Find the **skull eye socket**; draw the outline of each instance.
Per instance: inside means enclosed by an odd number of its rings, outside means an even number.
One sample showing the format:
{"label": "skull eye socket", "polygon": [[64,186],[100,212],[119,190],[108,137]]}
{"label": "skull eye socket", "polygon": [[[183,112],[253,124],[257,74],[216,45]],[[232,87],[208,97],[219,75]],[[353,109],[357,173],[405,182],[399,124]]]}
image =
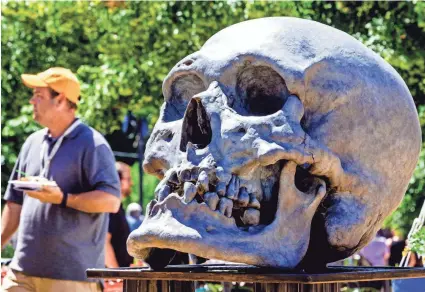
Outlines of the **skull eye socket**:
{"label": "skull eye socket", "polygon": [[233,109],[242,115],[250,115],[261,116],[273,114],[282,108],[289,94],[285,81],[282,78],[277,72],[270,68],[265,66],[252,66],[239,73],[237,80],[236,92],[238,96],[238,100],[233,100],[231,103]]}
{"label": "skull eye socket", "polygon": [[164,114],[164,121],[168,122],[177,120],[183,118],[186,108],[190,99],[195,95],[206,90],[203,82],[201,78],[193,74],[189,74],[176,78],[171,86],[171,95],[170,99],[166,101],[167,105]]}

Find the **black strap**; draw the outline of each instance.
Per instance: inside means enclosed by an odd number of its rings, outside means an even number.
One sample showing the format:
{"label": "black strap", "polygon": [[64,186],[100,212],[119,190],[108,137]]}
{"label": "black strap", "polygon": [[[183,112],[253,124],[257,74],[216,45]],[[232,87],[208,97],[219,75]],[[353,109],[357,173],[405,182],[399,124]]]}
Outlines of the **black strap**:
{"label": "black strap", "polygon": [[61,202],[60,205],[61,208],[66,208],[67,206],[68,193],[64,192],[63,193],[63,197]]}

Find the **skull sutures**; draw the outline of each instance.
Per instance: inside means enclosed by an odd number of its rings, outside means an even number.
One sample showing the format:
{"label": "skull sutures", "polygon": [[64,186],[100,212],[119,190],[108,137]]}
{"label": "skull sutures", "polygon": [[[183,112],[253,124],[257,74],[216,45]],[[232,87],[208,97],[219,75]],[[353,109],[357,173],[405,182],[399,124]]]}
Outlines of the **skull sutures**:
{"label": "skull sutures", "polygon": [[144,169],[162,179],[156,190],[156,199],[149,204],[143,224],[128,237],[128,251],[134,256],[155,264],[155,255],[168,254],[162,265],[167,264],[172,250],[194,254],[202,257],[265,266],[293,267],[312,263],[323,264],[347,257],[366,244],[374,235],[386,216],[400,203],[418,159],[420,148],[420,128],[414,103],[406,85],[394,69],[381,58],[349,35],[328,26],[308,20],[281,17],[252,20],[231,26],[211,37],[200,50],[186,57],[173,68],[163,83],[164,102],[159,119],[146,146]]}

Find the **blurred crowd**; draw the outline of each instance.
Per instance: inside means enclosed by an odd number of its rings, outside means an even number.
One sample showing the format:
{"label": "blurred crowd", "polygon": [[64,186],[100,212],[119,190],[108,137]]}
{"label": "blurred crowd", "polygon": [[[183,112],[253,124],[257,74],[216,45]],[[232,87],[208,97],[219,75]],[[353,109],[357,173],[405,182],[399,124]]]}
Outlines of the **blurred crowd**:
{"label": "blurred crowd", "polygon": [[[370,243],[364,247],[357,253],[343,262],[346,264],[364,266],[399,266],[403,256],[407,254],[406,247],[407,243],[405,239],[395,234],[395,232],[388,229],[380,229]],[[415,253],[411,253],[408,262],[408,267],[422,267],[422,259],[418,257]]]}
{"label": "blurred crowd", "polygon": [[[337,265],[359,266],[366,267],[386,267],[390,266],[399,267],[403,257],[406,256],[407,267],[423,267],[423,258],[419,257],[416,253],[409,253],[407,250],[407,240],[404,238],[399,236],[393,231],[389,229],[380,229],[370,243],[364,247],[354,255],[340,262],[334,263]],[[425,291],[425,278],[419,278],[417,279],[405,279],[389,281],[377,281],[350,283],[347,285],[351,288],[366,289],[375,289],[369,291],[377,291],[410,292],[416,292]]]}

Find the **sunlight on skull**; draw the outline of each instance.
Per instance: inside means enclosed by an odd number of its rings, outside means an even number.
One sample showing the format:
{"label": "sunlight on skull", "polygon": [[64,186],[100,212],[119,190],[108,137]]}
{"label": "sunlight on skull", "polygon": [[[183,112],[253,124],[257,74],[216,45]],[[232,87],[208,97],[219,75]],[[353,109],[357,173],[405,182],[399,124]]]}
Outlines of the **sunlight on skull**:
{"label": "sunlight on skull", "polygon": [[408,89],[396,71],[377,55],[347,34],[317,22],[293,18],[278,17],[251,20],[228,27],[211,37],[200,50],[186,57],[173,68],[163,83],[164,102],[159,119],[146,146],[144,170],[161,179],[142,225],[130,235],[127,245],[130,254],[147,262],[154,268],[167,266],[176,251],[193,254],[202,257],[263,266],[288,267],[322,265],[351,255],[371,239],[387,215],[400,203],[417,161],[420,148],[420,129],[416,110]]}

